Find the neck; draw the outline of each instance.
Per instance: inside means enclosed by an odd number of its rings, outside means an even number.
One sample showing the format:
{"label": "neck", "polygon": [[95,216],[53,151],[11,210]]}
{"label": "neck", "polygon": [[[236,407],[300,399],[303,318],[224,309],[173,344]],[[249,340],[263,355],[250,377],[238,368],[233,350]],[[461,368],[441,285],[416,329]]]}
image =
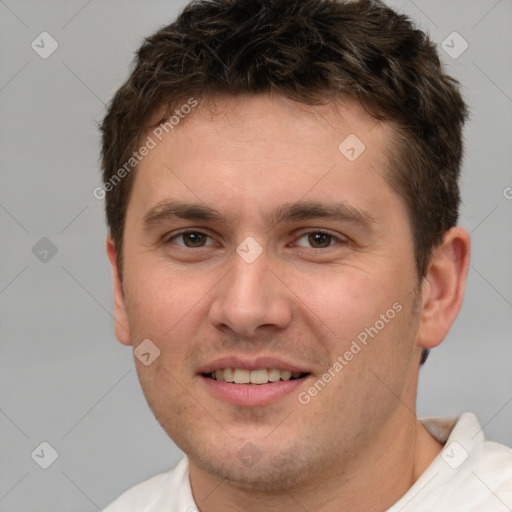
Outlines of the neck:
{"label": "neck", "polygon": [[234,512],[265,512],[271,507],[277,507],[281,512],[295,511],[300,508],[322,512],[333,512],[341,510],[372,512],[379,512],[392,506],[412,486],[442,449],[442,445],[420,424],[410,410],[405,407],[400,407],[398,413],[385,424],[375,439],[361,450],[353,461],[348,463],[344,460],[334,466],[325,467],[323,471],[310,481],[271,495],[253,492],[233,486],[228,481],[221,481],[205,472],[190,461],[190,479],[195,500],[201,512],[211,512],[219,510]]}

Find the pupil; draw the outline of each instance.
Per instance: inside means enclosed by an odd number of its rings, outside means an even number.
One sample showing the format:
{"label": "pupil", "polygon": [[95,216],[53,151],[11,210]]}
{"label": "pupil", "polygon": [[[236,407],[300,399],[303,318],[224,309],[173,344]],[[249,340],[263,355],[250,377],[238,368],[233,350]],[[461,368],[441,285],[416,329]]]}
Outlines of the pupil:
{"label": "pupil", "polygon": [[204,240],[204,235],[203,235],[199,233],[188,233],[186,234],[186,238],[191,243],[187,244],[190,246],[194,246],[201,245],[201,244]]}
{"label": "pupil", "polygon": [[314,246],[326,247],[329,246],[330,240],[330,235],[322,233],[315,233],[309,235],[309,242]]}

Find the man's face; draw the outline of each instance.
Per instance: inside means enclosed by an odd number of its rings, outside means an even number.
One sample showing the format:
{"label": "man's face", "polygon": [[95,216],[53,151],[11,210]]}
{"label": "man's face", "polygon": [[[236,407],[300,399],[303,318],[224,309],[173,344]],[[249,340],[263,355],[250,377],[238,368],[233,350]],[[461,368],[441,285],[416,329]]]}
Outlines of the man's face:
{"label": "man's face", "polygon": [[[414,406],[419,355],[415,342],[418,327],[417,282],[411,230],[404,201],[386,182],[387,148],[393,135],[390,127],[371,118],[351,101],[323,107],[300,106],[280,96],[217,99],[215,105],[199,106],[183,123],[161,139],[138,166],[127,213],[124,235],[123,296],[116,316],[130,334],[118,326],[118,339],[135,347],[148,338],[161,352],[148,367],[136,360],[140,381],[149,405],[166,432],[190,458],[192,466],[239,484],[267,490],[301,482],[314,472],[342,466],[347,469],[356,455],[393,433]],[[224,382],[233,379],[244,382],[249,379],[267,384]],[[278,377],[288,379],[291,371],[297,379],[266,382]]]}

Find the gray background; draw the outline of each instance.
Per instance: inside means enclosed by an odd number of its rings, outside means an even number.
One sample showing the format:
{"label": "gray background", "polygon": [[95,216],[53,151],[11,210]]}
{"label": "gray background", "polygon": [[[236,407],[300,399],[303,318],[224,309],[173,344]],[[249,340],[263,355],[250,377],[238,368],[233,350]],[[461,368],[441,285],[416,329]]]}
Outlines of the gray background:
{"label": "gray background", "polygon": [[[182,456],[152,416],[139,388],[130,349],[119,344],[113,335],[111,277],[104,249],[103,203],[93,198],[92,190],[100,184],[98,165],[99,134],[96,126],[104,114],[105,104],[126,77],[133,54],[143,38],[172,19],[185,1],[37,1],[0,0],[1,75],[0,80],[0,130],[1,164],[0,213],[3,239],[0,268],[1,351],[0,398],[0,508],[1,512],[99,511],[126,488],[173,465]],[[511,0],[396,1],[389,4],[410,15],[440,44],[455,30],[470,44],[465,53],[454,59],[439,49],[450,73],[460,80],[473,115],[466,131],[467,146],[462,187],[464,202],[460,224],[472,233],[473,253],[465,304],[445,343],[433,352],[420,377],[419,415],[456,415],[463,411],[475,411],[488,437],[512,446],[512,346],[510,333],[512,325],[512,216],[511,161],[512,63]],[[30,46],[43,30],[49,32],[60,46],[51,56],[44,60]],[[52,455],[47,448],[39,458],[30,454],[45,440],[58,452],[58,459],[46,470],[37,465]],[[44,236],[51,240],[58,252],[44,254]],[[460,40],[454,39],[454,51],[460,49]]]}

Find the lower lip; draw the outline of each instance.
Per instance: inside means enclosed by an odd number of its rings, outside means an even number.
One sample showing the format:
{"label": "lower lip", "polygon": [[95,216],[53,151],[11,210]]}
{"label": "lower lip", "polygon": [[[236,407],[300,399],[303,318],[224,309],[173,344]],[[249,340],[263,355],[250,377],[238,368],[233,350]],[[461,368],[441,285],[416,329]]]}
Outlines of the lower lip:
{"label": "lower lip", "polygon": [[285,396],[297,391],[298,388],[303,385],[307,377],[286,381],[280,381],[257,385],[253,384],[237,384],[218,381],[201,375],[199,376],[212,394],[222,400],[240,406],[263,406],[272,403]]}

